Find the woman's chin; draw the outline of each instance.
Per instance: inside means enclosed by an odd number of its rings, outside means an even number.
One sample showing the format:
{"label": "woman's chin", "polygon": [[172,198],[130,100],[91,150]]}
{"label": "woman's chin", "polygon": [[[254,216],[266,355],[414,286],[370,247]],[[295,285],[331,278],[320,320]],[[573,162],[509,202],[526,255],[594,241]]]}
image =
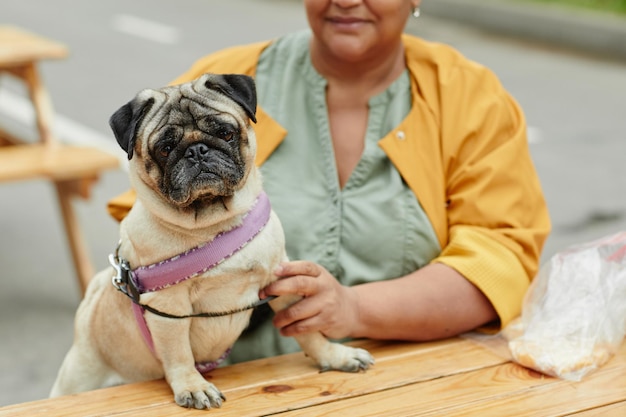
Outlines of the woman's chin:
{"label": "woman's chin", "polygon": [[335,36],[331,42],[327,44],[325,48],[334,59],[344,62],[357,63],[364,60],[368,57],[369,47],[370,47],[369,43],[357,37],[351,36]]}

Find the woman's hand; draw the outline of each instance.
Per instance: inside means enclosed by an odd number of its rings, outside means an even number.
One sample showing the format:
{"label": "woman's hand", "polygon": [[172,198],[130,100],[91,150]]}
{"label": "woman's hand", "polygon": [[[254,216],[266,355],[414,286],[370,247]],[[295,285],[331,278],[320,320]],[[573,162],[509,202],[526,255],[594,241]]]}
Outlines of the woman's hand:
{"label": "woman's hand", "polygon": [[276,314],[273,323],[285,337],[319,331],[329,338],[338,339],[345,337],[420,341],[435,340],[460,334],[498,319],[496,311],[483,293],[454,269],[439,263],[430,264],[403,277],[347,287],[343,286],[322,266],[308,261],[295,261],[282,264],[275,272],[280,279],[260,291],[260,297],[290,295],[301,295],[303,299]]}
{"label": "woman's hand", "polygon": [[329,338],[336,339],[350,336],[358,321],[358,306],[357,293],[352,288],[343,286],[323,267],[315,263],[307,261],[294,261],[281,264],[274,272],[280,278],[260,291],[260,298],[293,294],[301,295],[302,299],[284,310],[277,312],[273,320],[274,326],[278,328],[282,336],[291,336],[318,331]]}

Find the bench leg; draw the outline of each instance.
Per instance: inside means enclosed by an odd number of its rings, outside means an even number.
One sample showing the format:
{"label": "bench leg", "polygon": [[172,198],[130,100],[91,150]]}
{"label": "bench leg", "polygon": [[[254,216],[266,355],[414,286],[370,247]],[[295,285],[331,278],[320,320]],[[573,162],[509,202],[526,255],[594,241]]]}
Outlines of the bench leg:
{"label": "bench leg", "polygon": [[72,205],[72,198],[78,194],[83,197],[87,197],[88,188],[94,180],[75,180],[73,181],[61,181],[55,182],[56,189],[66,232],[68,239],[74,266],[76,272],[81,293],[81,296],[84,295],[87,285],[94,275],[94,269],[91,263],[87,248],[80,229],[78,220]]}
{"label": "bench leg", "polygon": [[52,117],[53,111],[51,102],[47,92],[38,74],[35,63],[30,63],[23,66],[21,71],[21,75],[27,85],[35,113],[37,127],[40,138],[44,143],[49,144],[54,143],[52,131]]}

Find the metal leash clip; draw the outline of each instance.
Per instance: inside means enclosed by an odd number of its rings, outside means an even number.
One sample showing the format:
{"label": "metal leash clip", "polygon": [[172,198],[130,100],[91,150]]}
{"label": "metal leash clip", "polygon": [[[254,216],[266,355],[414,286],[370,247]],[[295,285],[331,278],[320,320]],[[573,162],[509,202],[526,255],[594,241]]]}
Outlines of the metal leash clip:
{"label": "metal leash clip", "polygon": [[130,265],[128,261],[119,257],[119,250],[120,244],[118,244],[114,254],[110,254],[108,258],[110,265],[114,268],[116,273],[112,278],[112,285],[118,290],[133,300],[139,300],[139,292],[132,281]]}

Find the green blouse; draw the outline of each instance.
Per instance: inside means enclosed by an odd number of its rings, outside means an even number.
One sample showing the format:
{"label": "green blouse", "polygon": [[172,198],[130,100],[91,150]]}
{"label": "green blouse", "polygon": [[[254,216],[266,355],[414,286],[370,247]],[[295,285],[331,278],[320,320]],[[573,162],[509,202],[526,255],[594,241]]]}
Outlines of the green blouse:
{"label": "green blouse", "polygon": [[[308,49],[311,32],[305,31],[280,38],[264,51],[258,64],[256,79],[259,105],[289,133],[261,168],[265,189],[285,231],[288,257],[292,260],[309,260],[321,264],[344,285],[353,285],[403,276],[422,267],[439,254],[441,249],[431,224],[416,198],[377,142],[405,118],[411,107],[410,81],[407,70],[382,93],[370,99],[364,153],[342,190],[339,185],[329,126],[325,94],[326,81],[312,66]],[[230,363],[296,351],[300,349],[293,338],[281,337],[268,319],[252,331],[245,333],[235,345],[231,354]]]}

